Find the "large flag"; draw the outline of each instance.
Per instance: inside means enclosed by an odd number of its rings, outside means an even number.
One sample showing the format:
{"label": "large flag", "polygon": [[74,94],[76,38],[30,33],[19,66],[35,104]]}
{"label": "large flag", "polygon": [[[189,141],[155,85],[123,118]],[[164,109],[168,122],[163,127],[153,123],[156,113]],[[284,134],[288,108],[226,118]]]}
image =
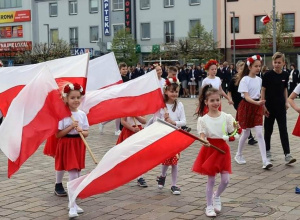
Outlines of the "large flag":
{"label": "large flag", "polygon": [[89,62],[89,68],[88,73],[86,90],[89,91],[97,90],[103,88],[113,85],[118,84],[123,82],[120,73],[115,57],[113,52],[110,53],[105,55],[94,59]]}
{"label": "large flag", "polygon": [[0,109],[4,116],[6,116],[9,106],[12,101],[16,96],[23,88],[26,85],[35,77],[36,73],[42,69],[45,64],[47,65],[60,88],[65,84],[69,82],[75,83],[76,82],[80,84],[85,88],[86,84],[86,78],[89,58],[88,54],[83,54],[83,55],[68,57],[49,61],[37,64],[15,67],[10,67],[0,68]]}
{"label": "large flag", "polygon": [[154,70],[146,74],[133,80],[117,85],[111,86],[107,88],[99,90],[87,92],[79,108],[84,111],[87,115],[90,125],[96,124],[101,122],[123,117],[137,116],[150,114],[155,112],[161,108],[165,107],[165,105],[161,91],[161,87],[155,70]]}
{"label": "large flag", "polygon": [[72,181],[68,182],[68,192],[70,204],[71,206],[77,197],[82,199],[94,195],[106,192],[114,189],[125,184],[152,169],[165,160],[175,155],[190,146],[196,139],[191,135],[185,134],[187,133],[172,126],[170,126],[158,121],[131,136],[118,145],[112,148],[107,152],[94,170],[90,173]]}
{"label": "large flag", "polygon": [[54,79],[46,65],[36,74],[33,80],[26,85],[11,103],[7,115],[0,128],[0,147],[4,154],[9,158],[8,169],[8,177],[15,173],[20,167],[38,148],[41,143],[57,131],[58,123],[62,119],[71,115],[71,112],[62,100],[58,87]]}

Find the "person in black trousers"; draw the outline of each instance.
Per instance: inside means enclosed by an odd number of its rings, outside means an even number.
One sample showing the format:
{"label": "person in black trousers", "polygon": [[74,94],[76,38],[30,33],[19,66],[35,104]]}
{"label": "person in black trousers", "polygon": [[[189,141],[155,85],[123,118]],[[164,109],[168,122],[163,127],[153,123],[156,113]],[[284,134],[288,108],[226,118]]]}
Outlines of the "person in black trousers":
{"label": "person in black trousers", "polygon": [[272,56],[273,70],[266,72],[262,79],[261,100],[266,100],[265,107],[264,133],[264,135],[266,146],[266,151],[268,160],[272,160],[270,142],[271,144],[271,136],[273,132],[273,128],[275,120],[276,119],[279,129],[280,136],[281,142],[285,157],[286,164],[291,164],[297,161],[291,156],[288,136],[287,129],[287,119],[286,117],[288,106],[287,96],[288,94],[287,90],[289,78],[289,74],[282,70],[285,62],[285,55],[279,52],[277,52]]}
{"label": "person in black trousers", "polygon": [[291,63],[290,67],[291,69],[289,77],[289,86],[288,95],[290,95],[294,90],[299,82],[299,71],[296,67],[294,63]]}

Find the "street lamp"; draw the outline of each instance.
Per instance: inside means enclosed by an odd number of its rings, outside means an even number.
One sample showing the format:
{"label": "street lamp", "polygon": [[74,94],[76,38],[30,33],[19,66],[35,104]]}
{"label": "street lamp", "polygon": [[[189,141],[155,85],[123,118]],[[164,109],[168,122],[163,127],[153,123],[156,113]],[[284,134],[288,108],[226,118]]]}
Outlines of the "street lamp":
{"label": "street lamp", "polygon": [[232,22],[233,38],[233,57],[234,55],[233,60],[234,65],[235,67],[236,55],[236,46],[235,31],[235,13],[236,12],[232,11],[229,13],[232,14],[233,18],[232,16]]}
{"label": "street lamp", "polygon": [[273,0],[273,54],[277,53],[276,52],[276,21],[277,23],[276,14],[276,4],[275,0]]}
{"label": "street lamp", "polygon": [[49,24],[44,24],[47,28],[47,43],[49,49]]}

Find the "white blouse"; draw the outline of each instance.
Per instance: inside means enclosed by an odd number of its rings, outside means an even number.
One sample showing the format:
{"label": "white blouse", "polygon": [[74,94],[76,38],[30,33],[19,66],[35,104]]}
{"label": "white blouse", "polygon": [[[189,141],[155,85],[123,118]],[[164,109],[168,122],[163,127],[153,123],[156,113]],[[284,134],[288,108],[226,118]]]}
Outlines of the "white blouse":
{"label": "white blouse", "polygon": [[232,115],[222,112],[221,111],[221,115],[217,117],[211,117],[207,114],[202,117],[198,117],[197,127],[197,129],[199,136],[202,132],[207,138],[218,139],[222,139],[225,131],[227,133],[231,133],[235,130],[233,122],[236,120],[232,117]]}
{"label": "white blouse", "polygon": [[[79,110],[76,112],[72,112],[72,115],[76,122],[77,121],[78,121],[78,125],[84,130],[88,130],[89,129],[89,125],[88,120],[86,115],[83,111]],[[71,117],[67,117],[59,121],[58,128],[60,130],[62,130],[68,127],[73,123]],[[78,132],[74,129],[73,129],[67,134],[78,134]]]}
{"label": "white blouse", "polygon": [[260,93],[262,85],[262,79],[259,77],[255,76],[255,78],[250,77],[248,76],[244,76],[241,80],[238,88],[238,92],[241,93],[241,97],[244,98],[244,92],[247,92],[252,99],[259,99],[260,97]]}
{"label": "white blouse", "polygon": [[211,79],[207,77],[203,80],[202,84],[202,88],[207,85],[211,84],[213,88],[217,89],[218,90],[219,90],[221,83],[222,83],[219,77],[216,76],[214,79]]}

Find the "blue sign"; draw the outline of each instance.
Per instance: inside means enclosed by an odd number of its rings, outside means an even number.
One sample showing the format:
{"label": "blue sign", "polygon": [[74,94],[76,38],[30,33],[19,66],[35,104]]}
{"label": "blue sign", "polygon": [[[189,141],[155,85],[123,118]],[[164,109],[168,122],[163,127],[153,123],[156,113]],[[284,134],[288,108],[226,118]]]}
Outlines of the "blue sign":
{"label": "blue sign", "polygon": [[13,60],[8,60],[8,67],[14,66],[13,65]]}
{"label": "blue sign", "polygon": [[103,0],[103,8],[104,24],[103,23],[104,30],[104,35],[106,36],[110,36],[110,25],[109,10],[109,0]]}
{"label": "blue sign", "polygon": [[89,53],[88,52],[90,53],[90,57],[94,56],[93,55],[93,50],[95,49],[91,48],[73,48],[71,52],[72,55],[81,55],[85,53]]}

